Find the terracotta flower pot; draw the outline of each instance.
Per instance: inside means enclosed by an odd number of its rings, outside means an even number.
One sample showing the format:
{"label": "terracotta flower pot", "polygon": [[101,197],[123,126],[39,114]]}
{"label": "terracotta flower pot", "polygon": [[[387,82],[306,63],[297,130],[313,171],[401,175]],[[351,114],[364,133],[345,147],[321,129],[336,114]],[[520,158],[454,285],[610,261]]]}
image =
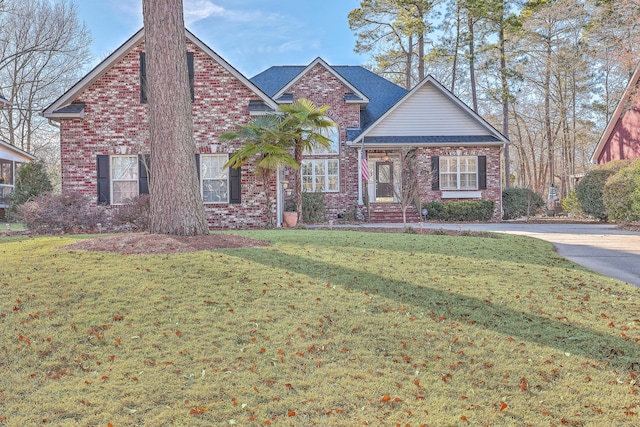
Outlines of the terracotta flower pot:
{"label": "terracotta flower pot", "polygon": [[288,227],[295,227],[297,224],[297,212],[287,212],[286,210],[283,214],[283,226]]}

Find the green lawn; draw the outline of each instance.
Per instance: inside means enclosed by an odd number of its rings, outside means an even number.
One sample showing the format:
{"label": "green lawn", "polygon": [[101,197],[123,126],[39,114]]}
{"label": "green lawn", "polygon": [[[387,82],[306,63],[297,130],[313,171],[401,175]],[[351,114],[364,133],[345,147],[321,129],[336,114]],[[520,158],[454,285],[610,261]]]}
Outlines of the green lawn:
{"label": "green lawn", "polygon": [[[8,223],[0,221],[0,234],[1,232],[12,231],[24,231],[25,229],[24,224],[20,223]],[[9,229],[6,228],[7,224],[9,224]]]}
{"label": "green lawn", "polygon": [[557,256],[549,243],[518,236],[479,237],[294,230],[241,232],[245,236],[272,241],[272,247],[148,256],[65,251],[58,248],[84,237],[0,238],[0,426],[70,425],[99,426],[165,425],[188,426],[424,426],[638,426],[640,408],[640,290],[588,271]]}

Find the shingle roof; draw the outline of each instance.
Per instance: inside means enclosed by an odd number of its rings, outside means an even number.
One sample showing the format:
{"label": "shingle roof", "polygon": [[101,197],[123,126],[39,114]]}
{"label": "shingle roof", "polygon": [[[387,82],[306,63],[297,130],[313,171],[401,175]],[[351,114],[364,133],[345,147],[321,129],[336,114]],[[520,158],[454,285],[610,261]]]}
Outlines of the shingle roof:
{"label": "shingle roof", "polygon": [[361,132],[381,116],[402,97],[407,93],[407,90],[372,72],[361,66],[333,66],[334,70],[356,87],[369,98],[370,102],[361,113]]}
{"label": "shingle roof", "polygon": [[[354,138],[378,118],[407,93],[405,89],[391,82],[360,66],[332,66],[333,70],[339,74],[352,85],[369,98],[369,102],[361,112],[361,129],[351,129],[347,131],[349,141]],[[270,96],[274,95],[306,68],[305,66],[273,66],[250,79],[253,83]]]}
{"label": "shingle roof", "polygon": [[282,88],[303,70],[306,66],[273,66],[249,79],[264,92],[271,97],[272,97]]}

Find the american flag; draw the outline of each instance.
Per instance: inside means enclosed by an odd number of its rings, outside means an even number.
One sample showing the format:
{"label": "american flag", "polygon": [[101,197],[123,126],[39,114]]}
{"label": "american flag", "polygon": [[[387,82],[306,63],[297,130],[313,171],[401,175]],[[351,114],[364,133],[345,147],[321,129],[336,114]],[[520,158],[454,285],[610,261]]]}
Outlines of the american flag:
{"label": "american flag", "polygon": [[363,181],[368,182],[370,178],[370,174],[367,157],[366,152],[364,148],[364,142],[362,147],[361,154],[361,167],[362,177]]}

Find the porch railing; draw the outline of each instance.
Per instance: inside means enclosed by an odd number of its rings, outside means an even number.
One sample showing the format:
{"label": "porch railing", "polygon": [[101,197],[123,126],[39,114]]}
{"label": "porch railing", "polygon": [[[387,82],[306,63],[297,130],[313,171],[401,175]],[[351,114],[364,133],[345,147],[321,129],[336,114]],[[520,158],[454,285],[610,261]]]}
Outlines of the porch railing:
{"label": "porch railing", "polygon": [[13,192],[14,186],[5,184],[0,184],[0,208],[2,207],[6,207],[8,206],[10,202],[9,197],[12,192]]}

